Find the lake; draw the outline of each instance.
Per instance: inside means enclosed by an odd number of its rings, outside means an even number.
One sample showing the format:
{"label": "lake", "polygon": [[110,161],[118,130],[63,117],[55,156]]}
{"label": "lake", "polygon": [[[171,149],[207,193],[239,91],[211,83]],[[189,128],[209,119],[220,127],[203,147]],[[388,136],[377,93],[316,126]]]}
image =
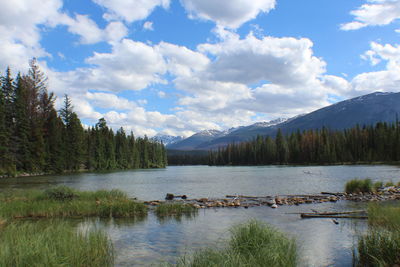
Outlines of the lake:
{"label": "lake", "polygon": [[[310,212],[312,208],[321,211],[363,209],[365,204],[342,201],[337,203],[312,204],[297,206],[282,206],[277,209],[267,207],[239,208],[224,208],[200,210],[197,216],[189,218],[184,217],[179,220],[173,219],[160,221],[152,212],[144,220],[134,221],[125,219],[103,220],[86,220],[79,222],[82,228],[94,223],[109,233],[117,252],[116,266],[147,266],[164,262],[174,263],[179,256],[191,254],[194,250],[208,246],[221,246],[229,236],[229,228],[233,225],[244,222],[254,218],[268,223],[296,239],[300,248],[301,266],[352,266],[352,250],[356,241],[356,233],[365,230],[365,221],[339,220],[339,225],[334,224],[331,219],[300,219],[299,215],[289,213]],[[366,166],[279,166],[247,167],[172,166],[165,169],[127,171],[104,173],[87,173],[68,175],[0,179],[0,190],[11,188],[45,188],[55,185],[66,185],[80,190],[119,189],[125,191],[129,196],[144,200],[163,199],[167,193],[186,194],[189,198],[212,197],[222,197],[235,194],[256,196],[298,194],[317,194],[323,191],[338,192],[343,190],[346,181],[356,178],[370,178],[374,181],[392,182],[400,182],[400,167],[386,165]]]}

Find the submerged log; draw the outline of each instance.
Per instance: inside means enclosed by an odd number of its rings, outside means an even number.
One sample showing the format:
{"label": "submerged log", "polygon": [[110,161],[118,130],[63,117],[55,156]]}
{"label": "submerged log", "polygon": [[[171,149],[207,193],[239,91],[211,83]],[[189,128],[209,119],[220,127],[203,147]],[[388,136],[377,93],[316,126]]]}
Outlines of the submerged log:
{"label": "submerged log", "polygon": [[360,215],[359,216],[343,215],[327,215],[311,213],[302,213],[301,216],[301,218],[341,218],[358,219],[368,219],[368,216],[364,216]]}

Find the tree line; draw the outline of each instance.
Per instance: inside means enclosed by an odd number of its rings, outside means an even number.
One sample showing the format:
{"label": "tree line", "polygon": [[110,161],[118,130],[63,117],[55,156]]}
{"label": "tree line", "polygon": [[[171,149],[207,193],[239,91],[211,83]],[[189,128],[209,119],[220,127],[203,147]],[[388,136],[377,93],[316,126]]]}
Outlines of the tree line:
{"label": "tree line", "polygon": [[380,122],[373,126],[356,126],[350,129],[340,130],[331,130],[326,128],[294,132],[288,135],[284,135],[280,129],[279,129],[274,139],[268,136],[259,136],[251,141],[237,144],[230,144],[224,148],[209,152],[208,159],[208,165],[260,165],[283,164],[332,164],[355,163],[390,162],[396,162],[400,161],[400,128],[397,118],[395,123]]}
{"label": "tree line", "polygon": [[84,129],[78,116],[74,111],[70,98],[66,94],[62,108],[57,112],[54,105],[56,99],[53,93],[49,93],[47,89],[47,78],[38,65],[36,59],[31,59],[28,73],[23,75],[19,73],[16,77],[12,77],[10,67],[0,79],[0,175],[15,175],[19,173],[37,174],[42,173],[61,173],[67,171],[92,170],[104,170],[165,167],[167,163],[166,151],[163,144],[150,140],[146,137],[137,139],[132,132],[127,135],[122,127],[115,134],[102,117],[95,126]]}

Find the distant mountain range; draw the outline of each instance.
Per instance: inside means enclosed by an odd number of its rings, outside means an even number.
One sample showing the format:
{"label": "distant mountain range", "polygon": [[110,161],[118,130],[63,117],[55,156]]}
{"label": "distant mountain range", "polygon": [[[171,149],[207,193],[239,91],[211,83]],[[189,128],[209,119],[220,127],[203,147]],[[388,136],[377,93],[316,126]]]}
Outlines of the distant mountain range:
{"label": "distant mountain range", "polygon": [[259,135],[266,136],[275,136],[279,127],[285,135],[298,130],[319,129],[325,127],[338,130],[350,128],[356,125],[372,125],[380,121],[392,122],[396,120],[397,113],[400,115],[400,93],[383,93],[378,92],[343,101],[307,114],[288,119],[279,119],[268,122],[260,122],[247,126],[243,126],[231,129],[227,131],[208,130],[197,133],[187,138],[166,144],[168,149],[179,150],[205,150],[214,149],[234,142],[237,143],[249,140]]}
{"label": "distant mountain range", "polygon": [[174,144],[183,140],[184,138],[181,136],[173,136],[169,135],[157,134],[157,135],[151,138],[151,140],[159,142],[161,142],[166,146],[168,146]]}

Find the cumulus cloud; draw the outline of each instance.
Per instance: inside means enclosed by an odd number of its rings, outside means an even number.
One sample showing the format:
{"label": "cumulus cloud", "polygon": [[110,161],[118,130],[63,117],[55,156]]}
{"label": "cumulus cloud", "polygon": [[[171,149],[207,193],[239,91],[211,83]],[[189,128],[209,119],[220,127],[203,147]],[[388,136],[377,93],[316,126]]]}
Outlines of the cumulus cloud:
{"label": "cumulus cloud", "polygon": [[112,52],[108,53],[96,53],[85,61],[94,66],[91,68],[78,69],[75,73],[80,80],[74,79],[78,82],[82,82],[85,87],[89,89],[105,90],[110,91],[135,90],[143,89],[153,83],[164,83],[162,76],[167,71],[165,62],[157,49],[153,47],[140,42],[136,42],[129,39],[124,39],[113,47]]}
{"label": "cumulus cloud", "polygon": [[400,0],[367,0],[368,4],[365,4],[350,13],[356,18],[353,22],[346,23],[341,25],[341,30],[356,30],[364,27],[371,26],[378,26],[387,25],[400,18]]}
{"label": "cumulus cloud", "polygon": [[213,0],[181,0],[182,5],[183,5],[188,13],[190,18],[197,19],[211,20],[222,26],[235,29],[239,27],[244,23],[257,17],[258,14],[268,12],[275,7],[275,0],[254,0],[250,1],[246,0],[221,0],[217,1]]}
{"label": "cumulus cloud", "polygon": [[400,71],[400,46],[387,44],[383,45],[372,41],[371,45],[371,49],[367,51],[364,55],[368,55],[364,58],[369,59],[372,64],[376,64],[377,62],[384,61],[386,62],[386,68],[380,71],[364,73],[358,75],[353,79],[351,83],[353,87],[354,92],[358,94],[368,93],[376,91],[396,92],[400,92],[400,79],[399,75]]}
{"label": "cumulus cloud", "polygon": [[169,8],[170,0],[132,0],[128,1],[124,0],[91,0],[99,5],[104,7],[107,9],[107,13],[104,14],[103,17],[108,20],[118,20],[122,19],[129,23],[147,18],[156,7],[160,6],[166,9]]}

